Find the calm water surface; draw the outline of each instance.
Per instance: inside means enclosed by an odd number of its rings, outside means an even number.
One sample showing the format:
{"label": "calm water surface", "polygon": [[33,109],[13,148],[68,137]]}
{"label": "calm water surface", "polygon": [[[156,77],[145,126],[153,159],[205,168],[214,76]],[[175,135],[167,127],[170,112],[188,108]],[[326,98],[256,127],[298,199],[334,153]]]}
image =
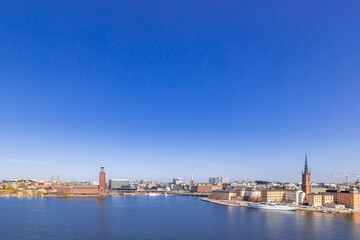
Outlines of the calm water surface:
{"label": "calm water surface", "polygon": [[296,212],[278,212],[221,206],[201,201],[194,197],[176,197],[109,197],[105,199],[36,199],[0,198],[0,239],[111,239],[204,239],[208,240],[217,239],[352,239],[360,239],[360,214],[331,214]]}

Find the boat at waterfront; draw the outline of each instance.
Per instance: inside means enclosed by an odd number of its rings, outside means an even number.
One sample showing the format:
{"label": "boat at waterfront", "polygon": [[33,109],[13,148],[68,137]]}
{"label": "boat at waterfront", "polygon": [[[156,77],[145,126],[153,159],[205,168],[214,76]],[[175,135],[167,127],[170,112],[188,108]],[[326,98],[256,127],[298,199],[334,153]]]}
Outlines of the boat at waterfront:
{"label": "boat at waterfront", "polygon": [[148,196],[154,197],[155,196],[159,196],[159,194],[158,193],[150,192]]}
{"label": "boat at waterfront", "polygon": [[249,203],[248,205],[250,208],[268,210],[285,211],[294,211],[298,209],[298,207],[297,205],[289,204],[285,204],[267,203]]}

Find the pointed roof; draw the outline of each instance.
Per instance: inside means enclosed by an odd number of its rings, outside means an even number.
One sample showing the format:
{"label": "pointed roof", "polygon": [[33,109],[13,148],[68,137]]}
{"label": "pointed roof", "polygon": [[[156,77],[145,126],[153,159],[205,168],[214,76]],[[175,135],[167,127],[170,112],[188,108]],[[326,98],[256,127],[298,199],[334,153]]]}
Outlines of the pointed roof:
{"label": "pointed roof", "polygon": [[309,174],[309,172],[307,160],[307,154],[305,154],[305,161],[304,174]]}

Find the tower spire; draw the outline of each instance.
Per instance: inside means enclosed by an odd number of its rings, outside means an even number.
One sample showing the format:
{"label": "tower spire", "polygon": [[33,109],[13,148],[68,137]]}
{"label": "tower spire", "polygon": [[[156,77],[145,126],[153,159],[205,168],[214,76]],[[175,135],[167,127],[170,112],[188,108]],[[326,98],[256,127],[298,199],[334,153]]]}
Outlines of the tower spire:
{"label": "tower spire", "polygon": [[307,160],[307,154],[305,154],[305,166],[302,175],[302,191],[306,194],[312,193],[311,173],[309,170]]}
{"label": "tower spire", "polygon": [[304,172],[305,174],[309,174],[308,170],[307,157],[307,152],[305,155],[305,165]]}

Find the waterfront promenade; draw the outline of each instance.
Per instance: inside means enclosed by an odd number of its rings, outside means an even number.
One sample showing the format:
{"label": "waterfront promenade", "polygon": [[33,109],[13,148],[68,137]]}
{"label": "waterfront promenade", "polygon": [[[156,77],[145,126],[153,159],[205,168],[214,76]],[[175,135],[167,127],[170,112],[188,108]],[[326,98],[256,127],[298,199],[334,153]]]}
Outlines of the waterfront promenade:
{"label": "waterfront promenade", "polygon": [[[305,206],[299,205],[298,211],[318,212],[322,212],[326,209],[326,213],[360,213],[360,210],[348,209],[349,208],[343,209],[339,209],[323,207],[319,207]],[[249,208],[248,204],[252,202],[244,201],[235,201],[221,200],[217,200],[206,198],[201,198],[202,201],[205,201],[210,203],[215,204],[232,207],[242,207]]]}

